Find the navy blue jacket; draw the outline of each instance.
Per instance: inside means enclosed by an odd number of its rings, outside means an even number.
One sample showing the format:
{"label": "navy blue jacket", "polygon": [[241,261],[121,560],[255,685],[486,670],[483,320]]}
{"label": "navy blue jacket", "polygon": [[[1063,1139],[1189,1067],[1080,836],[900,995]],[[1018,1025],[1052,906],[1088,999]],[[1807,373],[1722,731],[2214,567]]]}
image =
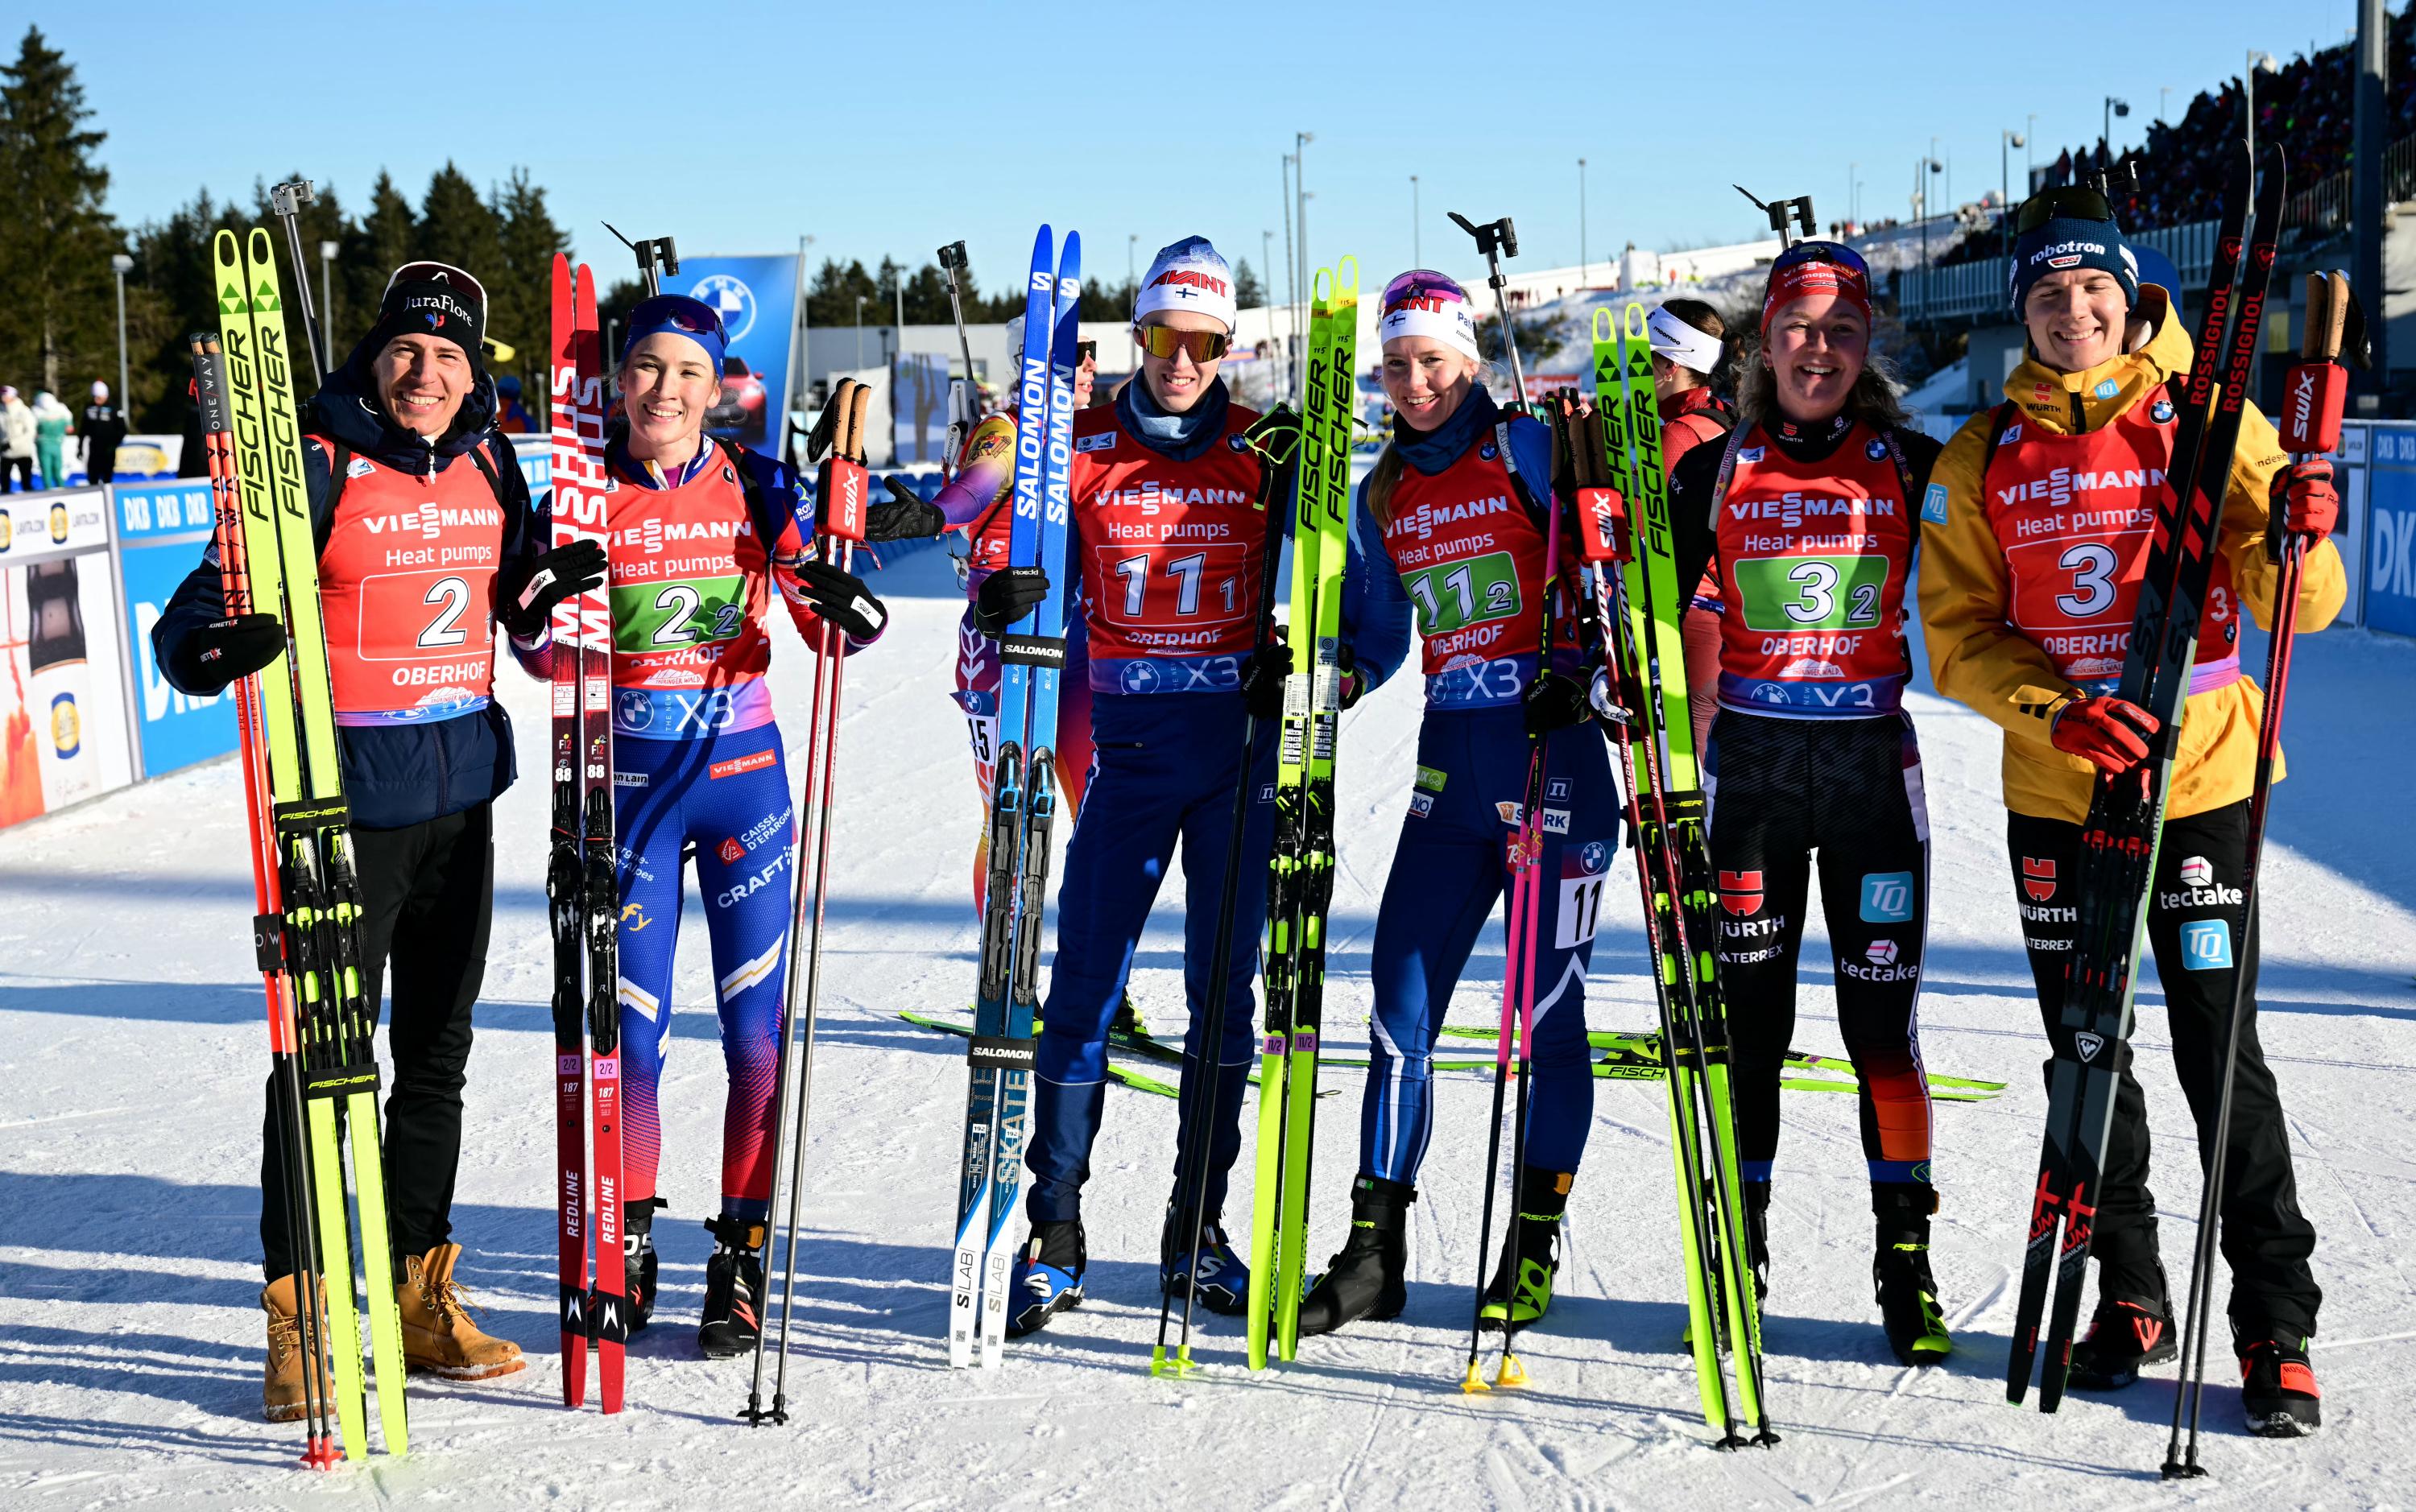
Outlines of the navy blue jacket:
{"label": "navy blue jacket", "polygon": [[[509,720],[501,705],[492,703],[449,719],[405,725],[338,727],[345,791],[355,826],[373,830],[396,829],[450,815],[491,801],[508,787],[516,773]],[[300,415],[306,437],[324,437],[379,463],[416,474],[477,465],[468,455],[484,442],[499,483],[506,523],[500,561],[506,570],[541,552],[550,534],[545,516],[533,502],[507,442],[491,430],[497,402],[491,382],[482,377],[465,399],[454,427],[433,444],[393,425],[378,406],[369,364],[375,353],[357,349]],[[219,561],[214,542],[168,603],[152,633],[156,663],[174,684],[191,696],[215,696],[224,683],[185,684],[167,669],[178,664],[173,650],[196,628],[225,617]],[[323,553],[334,522],[329,503],[330,453],[305,440],[305,470],[317,545]]]}

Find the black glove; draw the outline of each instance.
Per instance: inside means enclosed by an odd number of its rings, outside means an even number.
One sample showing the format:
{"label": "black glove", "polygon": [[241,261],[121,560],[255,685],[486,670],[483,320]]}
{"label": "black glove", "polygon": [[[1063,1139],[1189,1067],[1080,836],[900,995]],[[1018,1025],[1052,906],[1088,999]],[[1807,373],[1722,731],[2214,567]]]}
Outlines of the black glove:
{"label": "black glove", "polygon": [[944,514],[936,506],[922,500],[898,476],[883,479],[891,499],[869,506],[865,540],[874,543],[938,537],[948,528]]}
{"label": "black glove", "polygon": [[517,564],[510,564],[498,573],[495,583],[496,616],[513,636],[523,641],[533,640],[545,629],[551,610],[566,598],[602,587],[609,572],[604,546],[591,538],[581,538]]}
{"label": "black glove", "polygon": [[1531,736],[1543,735],[1557,729],[1572,726],[1592,717],[1587,683],[1557,672],[1544,671],[1531,684],[1522,697],[1525,731]]}
{"label": "black glove", "polygon": [[1037,567],[1007,567],[992,573],[976,591],[973,616],[975,627],[986,636],[996,637],[1005,627],[1021,619],[1050,593],[1050,583],[1045,569]]}
{"label": "black glove", "polygon": [[223,687],[275,662],[285,651],[286,642],[282,622],[275,614],[250,613],[206,623],[186,636],[175,648],[172,667],[176,684],[189,688]]}
{"label": "black glove", "polygon": [[1240,669],[1239,691],[1251,716],[1261,722],[1278,719],[1283,713],[1287,680],[1292,668],[1292,654],[1289,645],[1276,641],[1246,657]]}
{"label": "black glove", "polygon": [[886,608],[859,577],[829,562],[817,560],[803,562],[796,568],[797,596],[809,604],[823,620],[837,626],[857,642],[868,642],[877,637],[886,624]]}

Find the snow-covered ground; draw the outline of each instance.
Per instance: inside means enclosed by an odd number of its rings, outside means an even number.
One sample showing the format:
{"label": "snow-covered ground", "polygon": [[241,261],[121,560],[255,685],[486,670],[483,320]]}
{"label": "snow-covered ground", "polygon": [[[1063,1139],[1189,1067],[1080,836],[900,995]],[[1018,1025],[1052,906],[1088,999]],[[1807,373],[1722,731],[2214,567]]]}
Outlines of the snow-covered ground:
{"label": "snow-covered ground", "polygon": [[[1457,1389],[1475,1257],[1487,1083],[1451,1080],[1414,1217],[1407,1316],[1305,1344],[1297,1365],[1249,1375],[1233,1325],[1210,1318],[1199,1343],[1211,1367],[1180,1385],[1150,1378],[1156,1237],[1172,1154],[1172,1103],[1111,1090],[1089,1201],[1092,1300],[989,1374],[949,1372],[941,1338],[963,1047],[897,1022],[898,1009],[957,1011],[970,996],[974,930],[965,893],[975,808],[947,675],[958,599],[934,552],[886,574],[897,624],[852,670],[813,1113],[788,1428],[741,1426],[746,1367],[694,1353],[723,1086],[702,928],[688,912],[668,1085],[663,1311],[631,1352],[628,1410],[615,1419],[561,1408],[555,1342],[542,783],[527,779],[501,803],[497,924],[479,1021],[456,1223],[482,1320],[529,1351],[526,1372],[484,1385],[413,1385],[413,1453],[314,1476],[294,1468],[296,1430],[259,1423],[255,1177],[264,1043],[236,773],[220,762],[0,835],[0,1505],[1008,1505],[1828,1506],[1931,1504],[2364,1505],[2406,1500],[2405,1385],[2416,1371],[2416,1297],[2403,1247],[2416,1228],[2416,831],[2407,793],[2416,645],[2347,631],[2302,646],[2266,899],[2265,1039],[2279,1067],[2328,1300],[2317,1349],[2330,1426],[2312,1443],[2244,1438],[2227,1360],[2212,1362],[2210,1481],[2158,1486],[2170,1372],[2111,1399],[2076,1397],[2052,1419],[2002,1401],[2012,1282],[2043,1112],[2036,1019],[2009,891],[1993,727],[1925,693],[1916,696],[1938,849],[1925,1033],[1932,1069],[2011,1082],[2001,1101],[1941,1107],[1937,1266],[1958,1349],[1942,1370],[1902,1370],[1885,1353],[1869,1297],[1870,1226],[1850,1099],[1790,1095],[1774,1214],[1768,1388],[1783,1445],[1726,1457],[1706,1449],[1686,1355],[1660,1089],[1604,1084],[1559,1302],[1525,1344],[1533,1388],[1470,1399]],[[1329,1028],[1337,1042],[1363,1039],[1373,912],[1410,786],[1418,700],[1408,679],[1346,719]],[[2152,981],[2139,1029],[2174,1279],[2186,1265],[2199,1187]],[[1358,1074],[1333,1070],[1319,1151],[1314,1245],[1338,1246],[1354,1153]],[[1650,1022],[1635,906],[1609,909],[1590,997],[1596,1025]],[[1135,996],[1159,1025],[1180,1022],[1179,917],[1163,902],[1139,954]],[[1454,1016],[1487,1023],[1502,973],[1498,933],[1472,962]],[[1816,973],[1804,985],[1800,1048],[1837,1051],[1831,993]],[[540,770],[541,690],[507,680],[526,771]],[[803,730],[807,658],[787,642],[775,681],[792,731]]]}

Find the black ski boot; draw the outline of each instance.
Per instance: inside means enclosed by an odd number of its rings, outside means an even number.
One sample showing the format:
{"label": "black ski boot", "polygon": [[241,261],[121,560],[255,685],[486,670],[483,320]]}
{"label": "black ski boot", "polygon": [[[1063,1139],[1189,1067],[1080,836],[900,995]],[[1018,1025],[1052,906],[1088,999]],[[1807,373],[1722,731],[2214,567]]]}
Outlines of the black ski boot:
{"label": "black ski boot", "polygon": [[767,1225],[723,1216],[703,1225],[717,1239],[717,1248],[707,1264],[705,1297],[698,1342],[708,1358],[728,1358],[755,1349],[761,1335],[765,1286],[763,1254]]}
{"label": "black ski boot", "polygon": [[1479,1310],[1479,1327],[1487,1332],[1502,1331],[1506,1324],[1521,1329],[1542,1317],[1550,1305],[1558,1265],[1558,1244],[1573,1174],[1530,1170],[1525,1172],[1509,1237]]}
{"label": "black ski boot", "polygon": [[2320,1395],[2310,1362],[2304,1335],[2290,1335],[2288,1340],[2271,1339],[2235,1344],[2242,1373],[2242,1399],[2249,1432],[2268,1438],[2294,1438],[2313,1433],[2321,1427]]}
{"label": "black ski boot", "polygon": [[623,1211],[623,1246],[625,1264],[625,1292],[628,1333],[642,1331],[649,1325],[657,1298],[658,1261],[650,1236],[654,1215],[669,1205],[665,1200],[654,1197],[627,1204]]}
{"label": "black ski boot", "polygon": [[1022,1338],[1044,1327],[1058,1313],[1080,1307],[1085,1299],[1083,1286],[1087,1259],[1085,1235],[1080,1219],[1033,1223],[1027,1244],[1016,1258],[1010,1286],[1009,1312],[1004,1334],[1008,1338]]}
{"label": "black ski boot", "polygon": [[2116,1390],[2132,1385],[2145,1367],[2169,1362],[2178,1356],[2178,1336],[2165,1276],[2160,1265],[2153,1271],[2152,1289],[2128,1293],[2102,1292],[2086,1336],[2071,1348],[2066,1383],[2071,1389]]}
{"label": "black ski boot", "polygon": [[1889,1183],[1874,1187],[1877,1238],[1873,1266],[1875,1291],[1888,1343],[1899,1361],[1910,1366],[1937,1365],[1951,1353],[1953,1343],[1940,1310],[1929,1259],[1931,1215],[1936,1205],[1935,1190],[1921,1183]]}
{"label": "black ski boot", "polygon": [[1417,1193],[1412,1186],[1363,1175],[1354,1179],[1351,1195],[1351,1225],[1344,1248],[1330,1259],[1327,1271],[1316,1279],[1300,1308],[1297,1329],[1302,1337],[1329,1333],[1357,1321],[1391,1321],[1405,1309],[1406,1219]]}
{"label": "black ski boot", "polygon": [[1211,1217],[1200,1225],[1196,1257],[1188,1262],[1178,1253],[1184,1235],[1179,1237],[1176,1206],[1170,1203],[1161,1237],[1161,1288],[1180,1303],[1185,1284],[1190,1284],[1197,1302],[1213,1313],[1225,1316],[1239,1315],[1246,1310],[1249,1282],[1247,1267],[1216,1218]]}
{"label": "black ski boot", "polygon": [[1147,1039],[1149,1032],[1127,990],[1121,997],[1110,1025],[1110,1036],[1119,1034]]}
{"label": "black ski boot", "polygon": [[1765,1306],[1770,1293],[1769,1273],[1768,1213],[1772,1195],[1771,1181],[1742,1181],[1749,1264],[1754,1277],[1757,1310]]}

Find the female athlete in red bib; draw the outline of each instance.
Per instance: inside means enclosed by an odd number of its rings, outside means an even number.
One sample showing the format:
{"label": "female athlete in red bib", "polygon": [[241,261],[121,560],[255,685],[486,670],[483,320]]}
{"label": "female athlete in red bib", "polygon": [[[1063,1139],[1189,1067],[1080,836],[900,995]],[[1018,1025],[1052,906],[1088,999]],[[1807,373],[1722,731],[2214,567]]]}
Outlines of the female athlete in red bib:
{"label": "female athlete in red bib", "polygon": [[1932,1122],[1916,1027],[1928,896],[1928,829],[1915,735],[1900,701],[1911,669],[1903,629],[1920,495],[1938,446],[1912,427],[1871,356],[1868,270],[1850,247],[1814,240],[1795,245],[1774,262],[1739,392],[1740,421],[1724,448],[1697,447],[1674,472],[1671,507],[1679,581],[1692,584],[1712,562],[1723,605],[1717,713],[1704,767],[1711,800],[1709,846],[1720,893],[1715,950],[1734,1036],[1734,1110],[1755,1264],[1767,1296],[1769,1197],[1780,1123],[1779,1078],[1794,1028],[1797,959],[1815,856],[1831,941],[1840,1031],[1859,1074],[1862,1136],[1877,1223],[1874,1280],[1888,1343],[1906,1364],[1936,1364],[1951,1348],[1929,1265]]}

